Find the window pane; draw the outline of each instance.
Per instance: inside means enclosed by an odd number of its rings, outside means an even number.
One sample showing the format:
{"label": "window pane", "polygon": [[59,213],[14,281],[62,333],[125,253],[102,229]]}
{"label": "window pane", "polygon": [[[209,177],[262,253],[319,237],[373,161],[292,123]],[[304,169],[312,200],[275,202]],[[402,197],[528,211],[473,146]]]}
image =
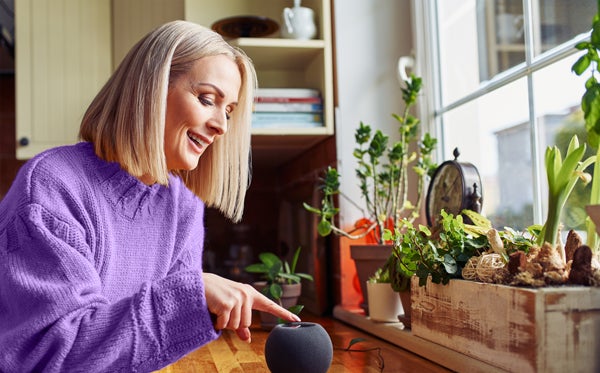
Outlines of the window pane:
{"label": "window pane", "polygon": [[526,79],[522,78],[493,92],[459,107],[443,115],[442,142],[445,159],[452,159],[452,151],[457,146],[460,151],[459,161],[472,163],[478,168],[483,186],[483,213],[492,220],[494,226],[501,228],[507,225],[519,229],[525,228],[533,223],[533,176],[530,138],[529,113]]}
{"label": "window pane", "polygon": [[436,5],[438,22],[440,71],[442,78],[441,91],[442,105],[447,105],[475,91],[484,83],[501,73],[519,65],[524,66],[527,48],[532,48],[534,57],[569,40],[578,35],[589,31],[597,6],[595,0],[532,0],[531,13],[531,26],[533,45],[525,46],[525,17],[522,0],[437,0]]}
{"label": "window pane", "polygon": [[[587,73],[580,77],[571,72],[571,67],[579,56],[579,53],[549,66],[533,74],[535,104],[538,122],[540,145],[539,153],[542,158],[547,147],[557,145],[564,158],[569,141],[573,135],[577,135],[581,143],[586,142],[585,128],[583,118],[583,114],[580,109],[580,100],[584,90],[585,80],[590,77]],[[584,230],[584,220],[587,215],[584,208],[589,202],[590,185],[586,186],[578,182],[564,211],[561,220],[564,225],[563,234],[570,229]],[[543,195],[542,204],[545,219],[547,211],[547,192],[546,171],[543,165]],[[596,152],[588,147],[585,158],[592,155]]]}
{"label": "window pane", "polygon": [[524,31],[525,23],[522,0],[497,0],[499,1],[485,0],[485,10],[486,38],[485,42],[486,48],[481,54],[485,56],[481,59],[486,62],[482,68],[481,81],[486,80],[491,78],[495,75],[519,64],[525,62],[525,44]]}
{"label": "window pane", "polygon": [[485,50],[485,38],[480,35],[485,33],[485,25],[482,16],[481,2],[474,0],[441,0],[437,1],[440,61],[440,72],[443,79],[441,96],[444,104],[452,102],[470,93],[480,86],[480,66],[485,66],[480,61],[481,55],[480,50]]}
{"label": "window pane", "polygon": [[533,27],[535,44],[542,46],[533,49],[536,54],[540,53],[565,42],[580,34],[588,32],[591,28],[592,20],[597,8],[596,0],[539,0],[539,3],[533,2],[534,6],[540,6],[537,10],[539,14],[539,27]]}

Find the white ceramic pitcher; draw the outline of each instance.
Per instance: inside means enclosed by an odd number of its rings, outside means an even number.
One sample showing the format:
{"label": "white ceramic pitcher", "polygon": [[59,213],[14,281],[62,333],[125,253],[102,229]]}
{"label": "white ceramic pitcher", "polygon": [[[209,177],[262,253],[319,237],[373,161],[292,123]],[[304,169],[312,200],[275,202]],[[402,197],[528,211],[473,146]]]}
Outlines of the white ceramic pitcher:
{"label": "white ceramic pitcher", "polygon": [[302,7],[300,4],[301,0],[294,0],[294,8],[285,7],[282,14],[284,26],[281,30],[282,38],[306,40],[314,38],[317,33],[314,16],[314,11],[307,7]]}

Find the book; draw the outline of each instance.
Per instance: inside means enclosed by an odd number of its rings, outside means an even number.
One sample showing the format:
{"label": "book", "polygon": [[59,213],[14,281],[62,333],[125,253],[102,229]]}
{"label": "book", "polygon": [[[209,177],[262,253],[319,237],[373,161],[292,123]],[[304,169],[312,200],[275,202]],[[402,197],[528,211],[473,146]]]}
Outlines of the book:
{"label": "book", "polygon": [[323,112],[323,107],[322,103],[298,102],[258,102],[254,104],[254,111],[257,112]]}
{"label": "book", "polygon": [[276,97],[299,98],[316,97],[320,97],[320,93],[317,89],[299,88],[258,88],[256,92],[256,96],[265,98],[268,97]]}
{"label": "book", "polygon": [[323,122],[323,118],[321,113],[310,113],[288,112],[254,112],[252,115],[252,123],[301,123],[312,122],[321,123]]}
{"label": "book", "polygon": [[252,128],[306,128],[323,127],[323,122],[293,122],[289,123],[277,122],[252,122]]}
{"label": "book", "polygon": [[321,104],[323,100],[319,97],[268,97],[256,96],[255,99],[255,103],[265,102],[268,103],[306,103]]}
{"label": "book", "polygon": [[254,112],[252,115],[252,128],[296,128],[319,127],[323,127],[323,118],[321,113],[309,113],[287,112]]}

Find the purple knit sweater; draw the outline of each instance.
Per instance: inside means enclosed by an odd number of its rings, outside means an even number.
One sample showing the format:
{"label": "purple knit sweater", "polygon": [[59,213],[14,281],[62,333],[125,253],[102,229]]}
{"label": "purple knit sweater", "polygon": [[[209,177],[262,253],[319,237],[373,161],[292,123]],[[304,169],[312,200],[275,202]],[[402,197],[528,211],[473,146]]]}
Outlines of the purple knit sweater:
{"label": "purple knit sweater", "polygon": [[171,176],[168,187],[159,185],[147,186],[121,169],[118,164],[105,162],[96,156],[90,142],[47,150],[24,165],[0,205],[0,372],[146,372],[162,368],[187,353],[217,338],[206,303],[201,266],[204,232],[203,221],[204,205],[178,178]]}

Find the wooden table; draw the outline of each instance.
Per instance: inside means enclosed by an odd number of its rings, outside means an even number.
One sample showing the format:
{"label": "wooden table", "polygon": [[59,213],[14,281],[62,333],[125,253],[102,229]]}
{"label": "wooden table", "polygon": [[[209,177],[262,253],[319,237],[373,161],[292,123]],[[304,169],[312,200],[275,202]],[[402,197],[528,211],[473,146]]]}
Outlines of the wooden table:
{"label": "wooden table", "polygon": [[[419,356],[329,317],[315,317],[304,312],[301,314],[303,321],[318,322],[326,329],[332,340],[334,351],[333,360],[329,373],[341,372],[435,372],[449,372],[449,370]],[[258,322],[254,322],[252,329],[252,343],[248,344],[240,341],[233,332],[225,331],[219,339],[189,354],[173,364],[159,371],[160,373],[217,372],[221,373],[238,372],[269,372],[264,355],[264,345],[269,333],[260,329]],[[351,349],[360,349],[369,351],[345,351],[348,345],[354,338],[363,338],[367,340],[353,345]]]}

